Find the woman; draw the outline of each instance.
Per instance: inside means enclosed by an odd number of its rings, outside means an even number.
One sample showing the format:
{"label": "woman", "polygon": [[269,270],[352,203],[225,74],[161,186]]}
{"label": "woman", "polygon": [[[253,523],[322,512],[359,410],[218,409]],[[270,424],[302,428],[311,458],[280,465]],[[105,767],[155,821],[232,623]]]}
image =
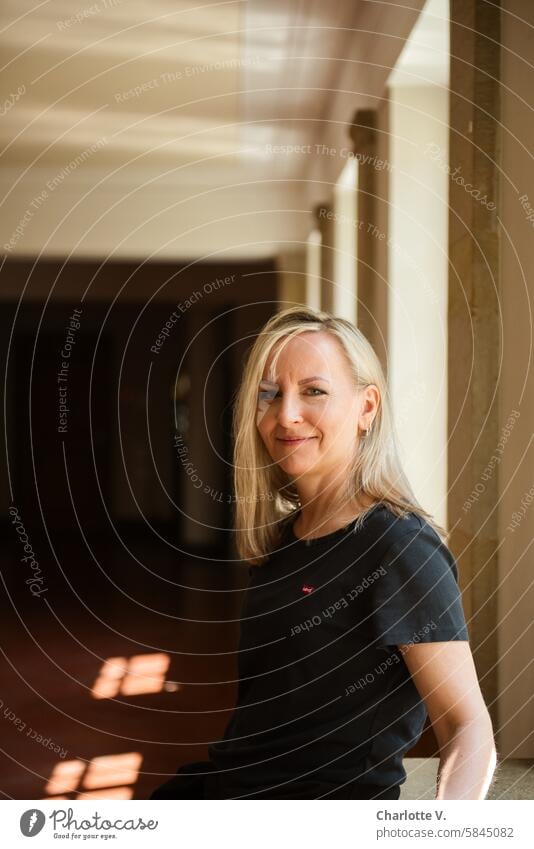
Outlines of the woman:
{"label": "woman", "polygon": [[250,563],[250,581],[242,611],[237,704],[222,740],[209,746],[209,761],[189,764],[153,793],[151,798],[398,798],[405,775],[401,757],[419,739],[428,712],[440,750],[437,799],[483,799],[497,764],[491,722],[478,685],[458,588],[456,563],[446,544],[446,534],[418,504],[399,463],[384,375],[374,351],[363,335],[349,322],[302,306],[278,312],[263,328],[250,351],[234,410],[234,473],[237,543],[241,558]]}

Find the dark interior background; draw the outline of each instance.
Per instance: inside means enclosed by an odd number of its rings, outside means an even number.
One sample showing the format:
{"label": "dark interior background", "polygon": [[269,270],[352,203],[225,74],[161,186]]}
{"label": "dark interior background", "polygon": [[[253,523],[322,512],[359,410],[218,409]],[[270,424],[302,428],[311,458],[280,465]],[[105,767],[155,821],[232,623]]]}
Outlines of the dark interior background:
{"label": "dark interior background", "polygon": [[[144,760],[134,797],[143,798],[182,762],[204,758],[208,742],[221,736],[236,696],[235,660],[240,602],[247,571],[236,562],[231,530],[231,408],[246,352],[253,337],[276,308],[276,271],[270,262],[188,265],[72,262],[12,261],[4,264],[0,280],[25,291],[23,302],[2,301],[0,321],[1,359],[5,382],[6,428],[0,458],[8,485],[0,493],[5,556],[2,563],[2,675],[5,706],[40,733],[68,749],[67,761],[140,750]],[[57,757],[45,745],[36,745],[8,719],[0,724],[2,792],[15,798],[41,798]],[[161,651],[171,655],[165,691],[103,701],[92,698],[91,689],[106,658]],[[68,433],[58,433],[58,375],[68,323],[75,307],[82,310],[68,369]],[[12,504],[17,508],[39,565],[47,592],[34,598],[25,581],[31,573],[7,511]],[[186,306],[157,354],[150,349],[178,303]],[[192,482],[176,449],[178,435],[197,478]],[[206,294],[203,287],[226,277],[232,282]],[[188,307],[187,300],[195,290],[204,294]]]}

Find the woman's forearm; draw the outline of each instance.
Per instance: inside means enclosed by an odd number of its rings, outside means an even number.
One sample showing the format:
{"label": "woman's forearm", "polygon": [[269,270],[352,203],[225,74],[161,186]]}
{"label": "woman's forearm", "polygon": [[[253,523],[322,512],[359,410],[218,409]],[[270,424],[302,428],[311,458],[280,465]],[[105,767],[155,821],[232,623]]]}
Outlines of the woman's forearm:
{"label": "woman's forearm", "polygon": [[440,758],[436,799],[446,800],[451,799],[485,799],[492,780],[497,759],[491,723],[488,717],[487,721],[476,721],[456,727],[440,750]]}

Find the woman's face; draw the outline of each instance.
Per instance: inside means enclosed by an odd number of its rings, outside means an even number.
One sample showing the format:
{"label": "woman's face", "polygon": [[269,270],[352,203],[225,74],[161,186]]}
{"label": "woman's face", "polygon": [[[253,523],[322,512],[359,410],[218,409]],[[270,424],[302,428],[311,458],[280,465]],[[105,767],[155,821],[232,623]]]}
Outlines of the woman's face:
{"label": "woman's face", "polygon": [[278,359],[276,384],[271,383],[268,378],[273,351],[266,363],[258,395],[257,426],[261,437],[272,459],[290,476],[301,476],[306,474],[339,473],[350,463],[357,445],[360,430],[369,427],[376,412],[379,397],[377,388],[372,385],[358,391],[341,343],[327,331],[302,332],[286,343]]}

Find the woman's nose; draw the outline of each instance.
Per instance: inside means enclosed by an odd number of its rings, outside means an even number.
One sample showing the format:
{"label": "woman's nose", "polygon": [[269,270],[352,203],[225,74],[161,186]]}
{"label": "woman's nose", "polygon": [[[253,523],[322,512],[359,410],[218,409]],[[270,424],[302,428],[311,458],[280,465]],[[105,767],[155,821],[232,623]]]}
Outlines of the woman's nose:
{"label": "woman's nose", "polygon": [[286,393],[282,398],[278,406],[277,415],[279,422],[282,424],[289,422],[301,421],[303,417],[301,409],[300,399],[296,396]]}

